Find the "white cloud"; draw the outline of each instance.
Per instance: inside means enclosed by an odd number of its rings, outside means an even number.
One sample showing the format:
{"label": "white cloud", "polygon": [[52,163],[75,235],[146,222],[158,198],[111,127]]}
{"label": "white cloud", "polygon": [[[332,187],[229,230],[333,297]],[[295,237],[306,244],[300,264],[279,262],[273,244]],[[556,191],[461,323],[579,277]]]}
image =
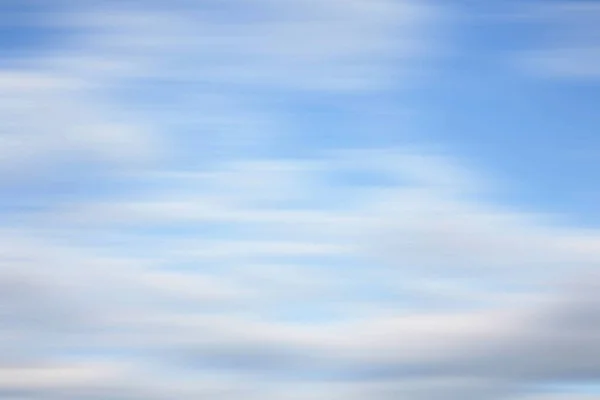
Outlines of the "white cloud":
{"label": "white cloud", "polygon": [[[7,129],[24,136],[6,135],[5,170],[20,173],[67,157],[102,159],[121,178],[146,185],[144,192],[114,193],[101,200],[64,202],[58,207],[20,220],[21,227],[0,231],[0,337],[6,344],[1,346],[0,392],[45,399],[67,397],[152,399],[213,397],[270,399],[402,398],[423,400],[511,398],[528,388],[556,380],[577,382],[596,378],[600,370],[597,276],[592,275],[552,294],[541,284],[567,272],[591,268],[600,260],[600,233],[554,226],[550,217],[507,211],[483,201],[494,186],[448,158],[419,151],[338,151],[312,160],[293,161],[270,155],[227,153],[231,159],[177,167],[159,161],[177,161],[177,131],[165,128],[179,123],[216,136],[219,144],[263,139],[278,129],[279,115],[245,103],[247,97],[235,91],[248,85],[264,90],[363,91],[394,83],[398,68],[403,72],[427,55],[437,8],[412,1],[288,1],[253,0],[209,9],[150,1],[119,10],[90,3],[61,22],[83,30],[68,46],[33,62],[32,72],[2,71],[0,85],[10,94],[0,99]],[[116,93],[140,82],[150,93],[161,81],[224,87],[221,93],[186,94],[164,111],[159,90],[147,98],[126,101]],[[313,311],[318,302],[324,311],[342,312],[344,317],[300,322],[273,317],[273,308]],[[381,178],[385,184],[370,188],[336,181],[334,175],[359,171]],[[438,296],[451,303],[458,298],[470,304],[443,310],[426,305],[426,299]],[[508,290],[521,285],[518,295]]]}
{"label": "white cloud", "polygon": [[120,378],[122,379],[127,371],[127,366],[114,363],[75,363],[70,365],[44,365],[28,367],[22,367],[0,368],[0,391],[14,391],[26,393],[33,393],[45,391],[72,389],[91,387],[98,385],[105,386],[107,381],[114,381]]}
{"label": "white cloud", "polygon": [[[11,131],[19,131],[19,138],[8,135],[2,156],[4,169],[18,165],[40,170],[67,158],[82,159],[98,158],[109,163],[152,162],[165,156],[173,158],[173,117],[183,118],[168,114],[167,108],[189,110],[186,119],[212,103],[194,123],[197,134],[222,136],[219,141],[233,143],[242,140],[249,144],[265,131],[262,117],[243,108],[215,112],[214,97],[208,93],[188,94],[176,103],[160,103],[160,93],[152,100],[145,96],[137,105],[149,100],[151,108],[133,116],[135,105],[118,103],[114,93],[145,78],[148,88],[161,81],[227,86],[226,103],[237,103],[238,94],[232,92],[247,84],[302,89],[367,89],[395,80],[395,71],[426,52],[431,44],[428,35],[436,8],[412,1],[392,2],[387,0],[342,2],[332,0],[327,2],[295,1],[283,3],[256,0],[227,6],[227,23],[220,20],[223,16],[209,6],[180,3],[166,9],[161,2],[134,2],[127,6],[86,2],[77,7],[64,6],[47,12],[46,17],[56,25],[69,30],[70,36],[49,51],[22,61],[28,70],[2,70],[0,84],[11,91],[4,96],[2,115],[4,121],[13,121]],[[162,121],[154,120],[152,124],[141,122],[147,111],[152,118],[152,107],[161,108]],[[245,9],[258,17],[248,18]],[[197,97],[210,97],[207,102]]]}
{"label": "white cloud", "polygon": [[[389,190],[373,189],[359,208],[346,210],[286,211],[258,210],[251,192],[247,202],[240,198],[235,204],[219,203],[229,223],[251,223],[259,233],[261,225],[279,223],[277,240],[202,240],[159,236],[161,244],[144,248],[144,257],[121,257],[119,253],[134,253],[136,240],[113,247],[100,247],[57,244],[58,239],[27,239],[31,232],[23,230],[19,241],[15,232],[7,232],[8,243],[2,251],[13,271],[18,266],[25,281],[42,282],[44,289],[34,289],[34,297],[48,292],[43,301],[59,311],[73,302],[81,310],[72,318],[77,346],[86,341],[95,348],[141,353],[154,364],[176,369],[204,362],[204,368],[219,368],[263,376],[274,369],[283,374],[328,373],[346,374],[364,382],[387,380],[386,385],[366,384],[353,396],[377,397],[401,393],[413,399],[464,398],[502,398],[529,385],[554,380],[584,379],[597,372],[597,325],[594,318],[598,305],[593,286],[586,288],[578,283],[565,293],[547,299],[533,291],[525,303],[515,305],[508,296],[497,300],[496,309],[398,312],[377,316],[356,312],[353,320],[303,323],[272,321],[259,313],[267,298],[272,302],[289,300],[285,288],[299,279],[321,279],[321,275],[303,275],[301,268],[286,279],[285,263],[280,264],[282,278],[265,279],[245,269],[246,264],[260,265],[262,257],[329,252],[362,255],[371,270],[379,269],[364,241],[389,242],[384,258],[391,263],[387,271],[400,270],[399,274],[380,273],[386,284],[413,275],[417,286],[424,268],[452,280],[467,263],[471,268],[467,290],[488,282],[486,267],[496,270],[491,296],[503,293],[508,282],[551,276],[550,267],[565,272],[571,265],[592,266],[597,260],[597,233],[554,227],[546,220],[495,209],[464,197],[452,196],[435,182],[449,182],[447,177],[416,174],[411,166],[410,176],[426,176],[409,186]],[[310,388],[310,379],[288,385],[317,398],[337,389],[346,394],[355,384],[341,383]],[[343,268],[325,275],[331,282],[322,287],[308,283],[304,297],[315,296],[315,286],[321,293],[340,289],[335,285],[351,282],[343,277],[352,271]],[[195,260],[197,271],[175,272],[166,266]],[[160,219],[180,223],[190,211],[165,212]],[[305,241],[318,236],[325,224],[341,224],[328,232],[330,241]],[[134,217],[140,224],[155,216],[150,212]],[[211,267],[210,261],[221,267],[223,259],[233,263],[233,268]],[[188,306],[174,310],[171,300],[187,302]],[[80,320],[78,315],[92,309],[91,317]],[[240,304],[240,308],[218,308],[226,304]],[[89,319],[96,329],[85,331]],[[104,228],[116,227],[114,217]],[[15,298],[5,300],[16,308]],[[69,349],[69,343],[60,343],[62,349]],[[230,175],[215,175],[226,181]],[[45,319],[56,324],[55,316]],[[56,232],[40,230],[39,235]],[[81,227],[94,227],[83,221]],[[51,298],[66,299],[51,303]],[[50,312],[35,306],[40,313]],[[586,282],[596,282],[593,275]],[[266,395],[275,388],[265,388]],[[136,204],[130,210],[141,210]]]}
{"label": "white cloud", "polygon": [[522,396],[518,396],[514,397],[514,400],[596,400],[600,399],[600,395],[586,394],[582,394],[576,393],[574,394],[538,394]]}
{"label": "white cloud", "polygon": [[138,279],[142,285],[152,290],[152,294],[158,297],[164,296],[168,298],[180,299],[191,301],[212,303],[234,301],[243,301],[251,296],[255,297],[257,293],[252,293],[252,291],[245,287],[237,287],[233,284],[217,278],[195,273],[187,273],[168,271],[162,271],[158,272],[141,273]]}
{"label": "white cloud", "polygon": [[0,112],[4,121],[4,130],[1,139],[3,143],[0,164],[5,175],[7,170],[22,173],[26,171],[43,170],[49,166],[70,160],[85,160],[96,159],[113,164],[127,165],[132,162],[146,162],[156,157],[158,143],[152,132],[141,124],[134,124],[118,116],[116,112],[107,110],[106,105],[85,93],[88,82],[63,74],[56,74],[43,71],[30,73],[9,71],[1,71],[0,76],[0,85],[5,89],[0,97]]}
{"label": "white cloud", "polygon": [[[335,0],[320,2],[301,0],[281,3],[264,0],[255,0],[226,7],[229,21],[222,21],[222,15],[209,8],[176,5],[167,10],[152,1],[146,9],[92,10],[85,25],[96,27],[92,41],[95,51],[110,59],[139,60],[140,69],[133,71],[138,76],[169,77],[179,79],[201,80],[214,83],[263,85],[302,89],[367,89],[389,80],[397,67],[393,62],[398,59],[405,63],[415,56],[426,54],[429,47],[429,23],[438,16],[435,9],[426,4],[410,1],[394,2],[385,0],[342,2]],[[74,15],[73,19],[81,21],[83,15]]]}

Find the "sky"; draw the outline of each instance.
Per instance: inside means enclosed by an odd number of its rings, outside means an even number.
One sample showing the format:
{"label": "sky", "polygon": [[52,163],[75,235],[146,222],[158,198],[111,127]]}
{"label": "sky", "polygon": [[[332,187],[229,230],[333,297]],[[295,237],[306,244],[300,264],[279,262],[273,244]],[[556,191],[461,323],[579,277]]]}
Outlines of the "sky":
{"label": "sky", "polygon": [[590,0],[53,0],[0,0],[0,398],[10,400],[164,400],[168,399],[281,400],[600,400],[600,189],[594,176],[600,159],[600,113],[600,3]]}

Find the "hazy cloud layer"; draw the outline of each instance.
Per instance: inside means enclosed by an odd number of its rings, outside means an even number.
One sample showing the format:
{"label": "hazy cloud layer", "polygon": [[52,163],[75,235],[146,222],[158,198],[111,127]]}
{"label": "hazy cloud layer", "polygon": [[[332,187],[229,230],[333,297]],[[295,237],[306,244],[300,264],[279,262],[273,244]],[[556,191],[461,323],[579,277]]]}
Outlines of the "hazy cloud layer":
{"label": "hazy cloud layer", "polygon": [[[112,2],[95,0],[44,8],[35,1],[7,4],[3,25],[14,24],[26,44],[49,40],[41,48],[2,41],[16,53],[0,58],[0,188],[5,195],[0,204],[0,397],[8,399],[291,399],[436,399],[592,400],[595,394],[545,393],[552,384],[584,386],[600,379],[600,279],[595,267],[600,260],[600,231],[558,223],[557,216],[516,209],[493,200],[499,189],[494,180],[476,172],[457,156],[404,142],[387,145],[369,138],[389,131],[381,127],[397,122],[372,108],[387,107],[400,114],[411,105],[387,100],[391,88],[398,93],[428,72],[432,60],[444,50],[442,35],[453,12],[444,4],[408,0],[295,1],[243,0],[233,2],[157,1]],[[376,121],[367,136],[348,127],[337,133],[331,121]],[[330,105],[324,116],[310,101]]]}

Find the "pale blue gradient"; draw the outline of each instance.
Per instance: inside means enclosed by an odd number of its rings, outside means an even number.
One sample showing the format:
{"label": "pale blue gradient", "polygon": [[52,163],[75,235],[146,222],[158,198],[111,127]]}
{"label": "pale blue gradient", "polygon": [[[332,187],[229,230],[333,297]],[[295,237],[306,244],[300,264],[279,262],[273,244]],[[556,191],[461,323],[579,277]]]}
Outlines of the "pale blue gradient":
{"label": "pale blue gradient", "polygon": [[594,385],[600,375],[600,334],[598,190],[595,175],[600,139],[596,139],[600,42],[600,8],[592,2],[359,0],[111,1],[6,1],[0,3],[0,308],[0,397],[26,399],[195,399],[199,398],[316,400],[400,398],[409,400],[466,399],[549,400],[598,393]]}

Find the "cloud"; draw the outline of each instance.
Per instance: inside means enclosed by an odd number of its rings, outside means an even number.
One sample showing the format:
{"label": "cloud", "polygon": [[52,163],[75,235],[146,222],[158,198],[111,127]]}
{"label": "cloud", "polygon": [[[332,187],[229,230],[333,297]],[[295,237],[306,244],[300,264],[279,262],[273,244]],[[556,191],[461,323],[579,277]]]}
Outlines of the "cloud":
{"label": "cloud", "polygon": [[520,396],[514,398],[516,399],[531,400],[595,400],[599,398],[599,395],[587,394],[544,394],[540,395],[532,395]]}
{"label": "cloud", "polygon": [[91,100],[85,93],[86,82],[72,78],[67,75],[43,72],[30,73],[14,71],[0,71],[0,84],[5,89],[0,99],[0,113],[3,117],[5,127],[11,129],[2,135],[3,148],[0,160],[0,166],[6,175],[7,170],[18,170],[23,180],[34,171],[38,171],[68,162],[96,160],[112,165],[128,165],[146,161],[156,156],[156,140],[149,129],[144,129],[141,124],[135,125],[106,110],[106,106],[95,100]]}
{"label": "cloud", "polygon": [[[527,302],[516,305],[507,294],[497,309],[487,307],[476,310],[438,312],[430,310],[377,318],[367,317],[352,321],[302,325],[262,320],[251,308],[240,308],[241,315],[227,314],[216,317],[202,314],[176,312],[166,307],[148,313],[144,306],[115,314],[108,326],[117,327],[121,333],[109,333],[104,340],[120,348],[134,348],[152,355],[157,362],[173,365],[200,365],[204,368],[239,369],[262,375],[274,369],[286,374],[316,373],[349,375],[364,381],[396,380],[398,386],[389,390],[418,398],[434,399],[454,393],[456,397],[481,396],[504,398],[506,392],[545,382],[593,379],[598,370],[594,348],[597,335],[594,319],[598,303],[593,285],[597,278],[593,275],[545,298],[538,293],[533,281],[526,289],[532,292]],[[592,266],[597,261],[596,246],[597,234],[555,227],[542,220],[525,215],[485,208],[465,199],[438,197],[403,197],[404,201],[398,201],[398,193],[441,195],[439,188],[426,179],[419,185],[383,192],[376,188],[363,207],[347,213],[364,240],[381,228],[392,245],[385,255],[390,262],[383,275],[395,269],[408,276],[434,271],[450,281],[466,267],[470,268],[471,286],[486,284],[490,266],[496,276],[489,294],[502,293],[509,284],[551,275],[550,267],[563,274],[574,266]],[[145,273],[136,269],[127,274],[120,276],[129,277],[121,293],[130,292],[138,280],[158,291],[145,294],[153,298],[171,294],[204,301],[219,287],[216,283],[202,289],[204,282],[216,282],[204,277],[171,272]],[[244,262],[252,253],[259,263],[262,257],[281,254],[282,248],[270,242],[248,242],[247,252],[239,253],[235,241],[223,242],[221,253],[212,241],[204,245],[212,252],[210,257],[200,252],[186,254],[206,265],[235,254],[234,263]],[[162,249],[173,255],[171,247],[183,242],[199,248],[203,241],[186,239],[163,242]],[[286,225],[280,236],[287,231],[293,238],[295,227],[284,212],[277,221]],[[241,263],[230,277],[248,285],[253,282],[238,275],[245,267]],[[359,241],[343,242],[342,249],[360,250]],[[155,260],[171,260],[153,248],[149,256]],[[250,216],[255,203],[239,201],[236,206],[245,205]],[[243,301],[259,294],[240,289]],[[298,253],[306,255],[308,248],[297,246],[302,243],[291,242]],[[445,227],[437,240],[431,240],[438,226]],[[425,380],[422,386],[408,382],[416,376]],[[117,288],[112,281],[97,280],[97,284]],[[270,220],[250,219],[258,228]],[[413,244],[422,235],[427,239],[420,248]],[[335,217],[335,211],[321,211],[318,215]],[[405,214],[397,213],[398,204],[407,209]],[[272,211],[266,210],[256,215],[269,216]],[[304,227],[303,234],[310,237],[312,231]],[[406,233],[406,237],[394,234],[395,229]],[[231,222],[240,214],[231,211]],[[533,274],[532,266],[541,268]],[[237,294],[229,289],[227,296]]]}
{"label": "cloud", "polygon": [[52,61],[50,65],[69,66],[77,76],[88,76],[92,70],[98,77],[171,79],[216,84],[261,86],[261,90],[270,87],[306,90],[368,90],[396,79],[398,66],[411,63],[417,57],[427,55],[434,42],[430,36],[435,23],[441,16],[434,7],[422,2],[407,1],[395,2],[386,0],[341,2],[336,0],[321,2],[298,0],[281,3],[268,0],[251,0],[213,6],[201,6],[188,2],[178,2],[168,7],[161,1],[132,2],[129,6],[102,5],[83,7],[72,13],[63,13],[62,23],[75,29],[84,40],[77,42]]}
{"label": "cloud", "polygon": [[[282,97],[360,94],[394,85],[433,53],[429,42],[443,16],[435,4],[410,1],[288,1],[253,0],[228,3],[134,1],[125,6],[93,1],[50,14],[56,23],[71,33],[41,54],[18,61],[27,65],[0,70],[3,137],[2,172],[5,177],[21,183],[37,173],[64,176],[98,163],[110,190],[89,190],[93,177],[83,172],[76,178],[81,197],[68,192],[63,199],[35,212],[13,213],[0,232],[0,395],[7,397],[107,399],[195,399],[201,397],[274,399],[401,398],[422,400],[520,398],[530,390],[554,382],[585,382],[598,379],[598,274],[584,274],[599,262],[599,232],[559,226],[551,216],[507,210],[489,200],[497,186],[451,157],[413,148],[347,149],[342,141],[326,152],[318,139],[302,157],[287,157],[274,143],[286,140],[286,110],[270,106]],[[571,273],[574,277],[570,286],[556,283]],[[49,193],[41,189],[41,201],[48,204]]]}
{"label": "cloud", "polygon": [[[5,233],[6,288],[20,286],[16,296],[5,290],[5,303],[12,315],[33,318],[43,339],[55,325],[62,340],[51,345],[44,340],[32,347],[40,334],[21,339],[28,360],[52,354],[52,350],[136,354],[151,365],[173,370],[218,370],[258,377],[333,376],[338,383],[311,390],[309,378],[299,379],[312,396],[325,396],[328,390],[353,391],[355,382],[365,397],[400,395],[415,399],[462,398],[501,398],[553,380],[578,382],[594,379],[599,371],[596,361],[597,314],[596,275],[577,279],[579,272],[597,262],[597,232],[553,226],[550,218],[512,212],[476,201],[476,185],[447,159],[448,168],[435,156],[429,164],[427,154],[398,154],[395,164],[338,162],[335,157],[320,160],[316,169],[303,170],[304,162],[281,169],[272,161],[236,162],[232,165],[267,165],[283,175],[269,190],[277,196],[277,182],[293,187],[299,170],[308,173],[300,178],[318,186],[326,165],[337,172],[349,166],[395,177],[396,183],[383,189],[378,186],[360,189],[362,194],[347,209],[331,209],[329,201],[280,210],[256,200],[270,197],[264,186],[230,173],[232,166],[222,165],[225,172],[173,174],[182,180],[172,192],[144,193],[144,200],[153,207],[145,209],[143,204],[118,200],[98,208],[82,208],[76,224],[53,209],[47,214],[54,218],[50,229],[43,223]],[[377,300],[370,305],[393,310],[379,316],[352,312],[327,322],[287,323],[263,315],[271,307],[289,307],[289,302],[323,301],[323,308],[332,301],[362,304],[342,294],[379,280],[375,290],[395,288],[399,294],[412,284],[417,293],[416,299]],[[251,236],[229,234],[222,240],[212,238],[213,230],[180,236],[148,230],[158,222],[180,226],[187,221],[220,221],[249,230]],[[454,283],[466,291],[487,287],[480,295],[478,307],[445,310],[427,309],[422,301],[439,295],[447,301],[457,294],[442,293]],[[310,256],[326,274],[315,274],[297,266],[290,279],[309,281],[291,296],[285,284],[288,258]],[[538,279],[551,280],[572,270],[576,278],[572,286],[544,295]],[[272,266],[276,257],[281,278],[261,279],[246,268]],[[6,332],[31,329],[24,318],[11,319],[5,314]],[[213,196],[215,209],[197,214],[198,201]],[[507,288],[526,283],[522,289],[529,297],[511,297]],[[367,263],[359,270],[344,263],[349,257]],[[324,256],[341,257],[342,267],[332,267]],[[397,310],[406,301],[415,307],[411,312]],[[423,279],[438,285],[435,291],[422,286]],[[98,244],[114,233],[116,244]],[[78,232],[87,231],[92,240],[77,237]],[[224,187],[226,201],[214,195]],[[368,159],[367,154],[356,153],[356,159]],[[293,195],[281,198],[284,205]],[[119,213],[106,213],[111,207]]]}
{"label": "cloud", "polygon": [[[18,25],[27,32],[50,21],[59,28],[58,39],[42,52],[31,52],[7,69],[0,70],[0,85],[5,89],[0,114],[20,133],[3,135],[2,170],[27,167],[30,174],[59,164],[98,161],[110,167],[125,165],[144,166],[162,160],[176,160],[182,149],[175,150],[183,136],[173,130],[192,129],[204,137],[192,141],[195,146],[204,143],[204,149],[212,151],[214,146],[255,142],[268,129],[273,129],[273,113],[253,112],[253,104],[237,106],[244,97],[244,86],[260,86],[263,91],[272,86],[285,90],[333,91],[342,90],[369,90],[395,81],[396,71],[418,58],[430,45],[428,25],[436,13],[435,7],[411,1],[340,2],[330,1],[317,3],[305,0],[280,3],[263,0],[255,0],[217,7],[181,2],[167,8],[159,1],[131,2],[128,6],[97,2],[84,2],[76,7],[61,4],[41,10],[28,4],[29,12],[47,16]],[[191,89],[161,101],[165,81],[169,85],[181,84]],[[134,103],[119,100],[125,90]],[[191,116],[200,109],[204,109],[198,119]],[[135,95],[142,91],[150,95]]]}
{"label": "cloud", "polygon": [[[364,397],[402,395],[416,399],[461,398],[504,398],[532,386],[554,381],[584,381],[594,379],[600,370],[596,362],[598,301],[595,288],[596,274],[575,279],[572,286],[558,287],[553,294],[542,296],[532,283],[529,300],[515,304],[507,294],[492,308],[441,311],[417,309],[411,313],[397,311],[377,317],[359,314],[347,319],[302,324],[264,319],[259,310],[271,301],[284,308],[286,291],[277,291],[282,279],[263,280],[259,287],[245,268],[251,255],[260,266],[264,258],[293,250],[303,256],[310,250],[297,240],[319,232],[321,224],[300,226],[301,235],[297,234],[293,215],[270,210],[256,211],[253,195],[247,203],[238,198],[228,220],[235,223],[237,216],[257,213],[255,218],[241,219],[237,223],[250,222],[257,228],[272,221],[280,222],[279,240],[286,244],[285,232],[295,239],[283,248],[270,240],[245,242],[244,253],[240,253],[234,240],[222,242],[221,253],[213,240],[204,244],[212,256],[198,253],[202,240],[158,237],[163,246],[144,247],[145,257],[134,257],[136,241],[99,249],[72,242],[66,246],[47,239],[15,241],[15,231],[4,253],[11,264],[19,260],[22,279],[42,282],[46,289],[20,290],[21,298],[7,296],[5,303],[31,316],[32,310],[21,308],[20,304],[51,304],[50,298],[66,299],[56,302],[57,310],[68,309],[67,303],[90,310],[93,329],[86,328],[88,318],[73,318],[70,324],[81,324],[72,346],[80,346],[142,355],[152,365],[177,369],[219,370],[265,377],[274,374],[288,380],[295,375],[318,374],[337,377],[337,383],[312,384],[310,378],[287,384],[316,398],[338,391]],[[399,191],[432,195],[446,192],[425,178],[420,185],[383,192],[375,187],[360,208],[345,211],[321,210],[314,214],[314,222],[329,215],[329,222],[351,220],[359,234],[348,236],[343,233],[350,228],[330,230],[330,237],[340,250],[361,254],[386,279],[385,284],[394,284],[389,271],[412,273],[416,278],[429,270],[447,274],[449,281],[465,266],[455,266],[455,260],[466,260],[470,267],[471,286],[486,284],[490,264],[499,278],[488,294],[503,293],[510,282],[527,280],[533,264],[541,267],[531,278],[551,275],[542,269],[557,268],[563,273],[573,265],[592,267],[597,257],[594,244],[598,234],[554,227],[524,215],[479,206],[459,198],[407,196],[398,201]],[[380,266],[360,243],[381,229],[392,247],[384,253],[389,265]],[[344,284],[367,283],[368,270],[363,276],[347,268],[328,274],[333,278],[322,290],[336,292],[335,276]],[[196,260],[199,269],[187,272],[169,270],[167,262],[178,262]],[[434,237],[438,224],[446,228],[437,240],[426,240],[420,248],[413,241]],[[171,259],[184,244],[197,252],[186,252],[187,258]],[[51,324],[59,321],[50,311],[34,306]],[[231,256],[235,268],[212,268]],[[240,304],[240,308],[220,308],[223,304]],[[162,216],[181,221],[178,213]],[[126,249],[129,256],[121,260],[118,255]],[[40,302],[37,298],[46,291],[50,295]],[[440,257],[431,255],[441,249],[445,249]],[[398,206],[406,208],[406,214],[398,213]],[[394,234],[395,229],[405,232],[406,236]],[[306,279],[323,279],[309,274]],[[282,263],[280,275],[288,268]],[[266,388],[265,396],[276,388]],[[241,213],[235,207],[248,207]],[[115,253],[110,257],[98,253]],[[60,348],[70,349],[66,342]],[[302,268],[295,271],[302,277]]]}
{"label": "cloud", "polygon": [[124,375],[125,369],[117,364],[103,363],[92,364],[74,363],[63,365],[49,365],[34,367],[13,367],[0,369],[0,392],[11,393],[17,393],[21,395],[35,395],[39,393],[56,394],[63,394],[68,395],[83,389],[84,393],[88,389],[94,387],[99,390],[110,385],[107,381],[116,381]]}

